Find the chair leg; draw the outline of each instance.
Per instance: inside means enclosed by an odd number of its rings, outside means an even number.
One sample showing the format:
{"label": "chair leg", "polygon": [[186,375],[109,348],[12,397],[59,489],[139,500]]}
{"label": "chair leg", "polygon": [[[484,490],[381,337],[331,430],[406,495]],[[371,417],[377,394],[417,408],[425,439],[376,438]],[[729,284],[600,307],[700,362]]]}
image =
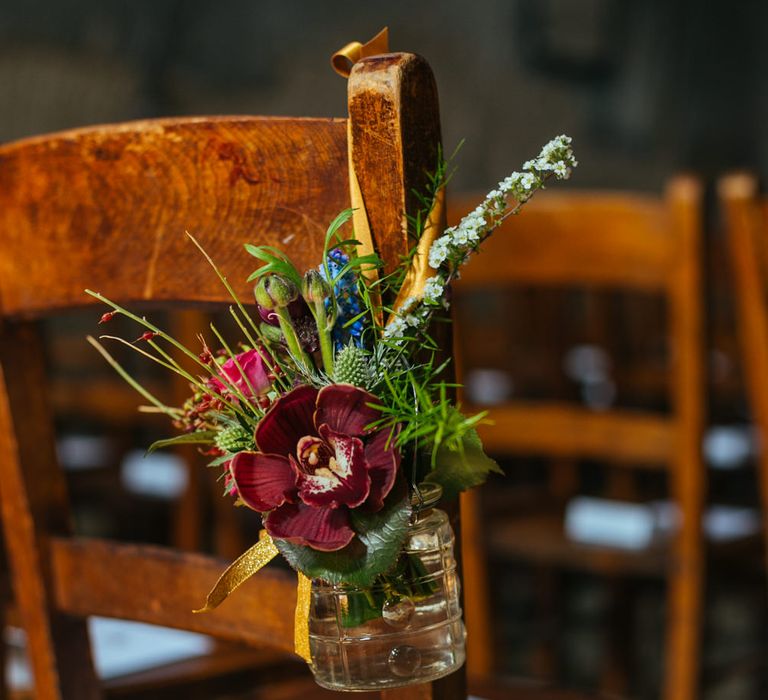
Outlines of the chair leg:
{"label": "chair leg", "polygon": [[700,661],[700,650],[702,602],[702,562],[681,562],[670,578],[667,610],[666,651],[663,699],[668,700],[695,700],[698,696]]}

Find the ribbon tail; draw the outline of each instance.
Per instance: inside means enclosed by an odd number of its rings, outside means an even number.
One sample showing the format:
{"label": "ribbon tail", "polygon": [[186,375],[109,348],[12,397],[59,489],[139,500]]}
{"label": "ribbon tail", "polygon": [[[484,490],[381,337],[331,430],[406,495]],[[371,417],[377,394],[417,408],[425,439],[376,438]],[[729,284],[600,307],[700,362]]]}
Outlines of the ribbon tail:
{"label": "ribbon tail", "polygon": [[[443,232],[446,226],[445,188],[441,187],[436,193],[432,205],[428,214],[425,226],[418,243],[417,248],[393,306],[394,313],[400,310],[409,298],[420,300],[423,296],[426,281],[436,273],[428,265],[430,247],[433,243]],[[395,315],[391,314],[388,320],[388,324]]]}
{"label": "ribbon tail", "polygon": [[261,569],[279,553],[272,539],[266,532],[262,529],[259,541],[240,556],[225,570],[207,596],[205,604],[202,608],[192,611],[196,613],[204,613],[215,609],[235,590],[250,577]]}
{"label": "ribbon tail", "polygon": [[302,573],[297,571],[297,598],[294,627],[294,638],[295,653],[308,663],[311,663],[311,659],[309,643],[309,618],[311,598],[311,580]]}
{"label": "ribbon tail", "polygon": [[[353,163],[352,150],[352,137],[351,124],[348,120],[347,130],[348,136],[348,164],[350,191],[350,200],[353,211],[352,216],[352,221],[355,239],[360,243],[356,249],[357,256],[361,257],[376,253],[371,229],[363,196]],[[380,296],[377,284],[378,280],[378,269],[372,265],[365,265],[360,268],[361,273],[367,281],[368,291],[374,308],[381,310]],[[378,320],[379,325],[383,320],[383,315],[380,311]]]}

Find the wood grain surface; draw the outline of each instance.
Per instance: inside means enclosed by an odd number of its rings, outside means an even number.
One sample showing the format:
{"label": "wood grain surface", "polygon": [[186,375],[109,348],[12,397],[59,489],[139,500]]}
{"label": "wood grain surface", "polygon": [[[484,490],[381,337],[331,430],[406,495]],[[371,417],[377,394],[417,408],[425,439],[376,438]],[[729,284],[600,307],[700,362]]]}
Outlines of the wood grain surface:
{"label": "wood grain surface", "polygon": [[227,301],[227,294],[212,272],[201,274],[201,255],[184,233],[193,234],[248,302],[252,292],[244,280],[259,263],[243,251],[244,242],[270,244],[289,251],[300,271],[319,263],[325,229],[338,212],[349,206],[345,120],[236,117],[231,118],[163,120],[77,130],[0,146],[0,229],[5,253],[0,258],[0,297],[5,315],[34,315],[42,311],[94,303],[83,293],[86,286],[119,301]]}

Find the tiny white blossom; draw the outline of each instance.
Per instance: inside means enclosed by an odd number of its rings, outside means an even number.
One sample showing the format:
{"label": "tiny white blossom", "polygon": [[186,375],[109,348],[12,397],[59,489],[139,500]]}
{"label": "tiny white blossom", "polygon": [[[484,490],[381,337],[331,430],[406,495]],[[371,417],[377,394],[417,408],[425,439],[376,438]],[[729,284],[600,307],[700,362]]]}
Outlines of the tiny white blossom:
{"label": "tiny white blossom", "polygon": [[430,249],[428,260],[430,267],[434,269],[438,269],[448,256],[450,249],[450,237],[444,235],[434,241]]}
{"label": "tiny white blossom", "polygon": [[432,303],[438,302],[442,297],[444,289],[443,282],[439,276],[433,276],[426,280],[424,288],[424,297],[427,302]]}
{"label": "tiny white blossom", "polygon": [[523,175],[522,173],[518,172],[513,172],[506,178],[499,183],[499,189],[506,193],[518,186]]}
{"label": "tiny white blossom", "polygon": [[385,328],[383,334],[383,338],[388,339],[393,339],[402,338],[407,327],[407,326],[403,319],[399,316],[395,315],[391,319]]}
{"label": "tiny white blossom", "polygon": [[418,327],[421,323],[421,319],[417,315],[413,314],[409,314],[403,318],[406,325],[413,327]]}
{"label": "tiny white blossom", "polygon": [[467,237],[467,242],[471,244],[475,244],[480,240],[481,234],[482,229],[478,228],[471,228],[466,231]]}
{"label": "tiny white blossom", "polygon": [[535,176],[530,173],[525,173],[520,179],[520,186],[525,190],[530,190],[534,186],[535,182]]}
{"label": "tiny white blossom", "polygon": [[467,232],[463,227],[459,227],[454,233],[451,238],[451,242],[456,246],[464,246],[468,243],[469,239]]}

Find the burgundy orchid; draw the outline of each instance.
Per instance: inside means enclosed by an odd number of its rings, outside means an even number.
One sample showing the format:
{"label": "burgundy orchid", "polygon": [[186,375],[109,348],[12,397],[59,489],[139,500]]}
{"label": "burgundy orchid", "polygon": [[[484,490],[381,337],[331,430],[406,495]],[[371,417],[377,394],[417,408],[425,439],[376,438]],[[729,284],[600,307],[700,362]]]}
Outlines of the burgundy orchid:
{"label": "burgundy orchid", "polygon": [[318,390],[308,385],[299,386],[277,400],[257,426],[254,437],[259,452],[239,452],[232,460],[231,469],[240,498],[253,509],[265,513],[265,528],[270,535],[322,551],[333,551],[345,547],[356,535],[350,524],[350,509],[361,507],[372,513],[380,510],[395,481],[400,461],[399,451],[391,443],[389,430],[366,430],[367,426],[381,417],[380,411],[367,404],[378,402],[374,396],[352,385],[334,384]]}

